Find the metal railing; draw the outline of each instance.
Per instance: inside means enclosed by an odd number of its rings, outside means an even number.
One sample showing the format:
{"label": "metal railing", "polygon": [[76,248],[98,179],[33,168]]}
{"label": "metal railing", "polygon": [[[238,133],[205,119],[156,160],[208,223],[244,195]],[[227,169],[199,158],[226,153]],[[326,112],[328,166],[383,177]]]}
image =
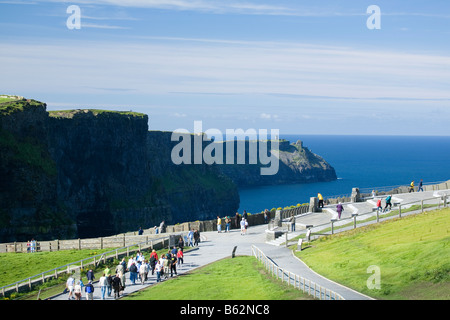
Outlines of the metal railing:
{"label": "metal railing", "polygon": [[266,256],[260,249],[253,245],[252,246],[252,255],[255,256],[257,260],[261,262],[264,266],[271,274],[271,275],[281,279],[282,282],[292,286],[317,299],[324,300],[345,300],[341,295],[308,279],[302,277],[276,265],[273,261]]}
{"label": "metal railing", "polygon": [[[380,213],[374,206],[370,212],[366,212],[355,214],[348,218],[336,219],[331,219],[330,223],[314,226],[314,229],[318,231],[330,227],[329,234],[333,234],[337,231],[336,224],[340,225],[340,231],[344,231],[350,228],[354,229],[358,227],[358,223],[366,225],[372,223],[376,223],[380,222],[380,217],[384,220],[394,218],[400,218],[404,215],[419,214],[427,210],[439,209],[448,207],[448,199],[450,195],[445,193],[438,196],[402,203],[394,203],[392,210]],[[317,235],[325,235],[327,232],[320,231],[322,232]],[[411,209],[416,204],[418,208]]]}

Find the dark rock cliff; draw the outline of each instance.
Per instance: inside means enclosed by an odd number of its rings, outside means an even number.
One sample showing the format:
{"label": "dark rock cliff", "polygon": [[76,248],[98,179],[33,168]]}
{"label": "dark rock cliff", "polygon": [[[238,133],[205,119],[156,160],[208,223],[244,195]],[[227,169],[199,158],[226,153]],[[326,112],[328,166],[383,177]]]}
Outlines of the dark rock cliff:
{"label": "dark rock cliff", "polygon": [[[238,186],[302,182],[325,181],[336,179],[335,170],[320,157],[312,153],[299,142],[291,145],[286,141],[280,142],[279,167],[276,175],[261,175],[261,162],[256,165],[240,164],[175,164],[171,156],[179,141],[172,141],[172,132],[148,131],[148,116],[143,114],[97,110],[80,110],[47,112],[45,104],[37,101],[22,99],[0,105],[0,242],[58,239],[96,237],[137,230],[139,226],[147,228],[157,225],[163,220],[168,224],[199,220],[209,220],[218,216],[233,215],[239,207]],[[202,150],[211,142],[201,141]],[[193,158],[195,146],[192,141],[191,152]]]}
{"label": "dark rock cliff", "polygon": [[54,112],[47,113],[45,104],[31,100],[22,100],[0,106],[0,242],[25,241],[34,237],[41,240],[54,239],[94,237],[136,230],[140,226],[147,228],[157,225],[164,219],[168,223],[174,223],[213,218],[218,214],[222,215],[234,213],[240,205],[237,187],[214,167],[206,165],[173,165],[170,156],[171,146],[170,133],[148,131],[148,117],[142,114],[93,110],[81,110]]}
{"label": "dark rock cliff", "polygon": [[[221,172],[229,177],[240,187],[248,187],[264,185],[286,184],[293,183],[308,183],[315,182],[332,181],[337,179],[335,170],[328,162],[318,155],[313,153],[299,141],[291,144],[285,140],[278,141],[278,157],[279,159],[277,167],[272,163],[262,165],[260,161],[255,165],[237,164],[237,160],[234,164],[228,164],[223,160],[224,164],[219,166]],[[251,142],[245,143],[245,163],[249,163],[249,153],[253,144],[259,155],[259,143]],[[261,174],[261,168],[267,168],[272,166],[277,169],[275,174],[267,175]],[[275,149],[269,140],[267,143],[267,150]],[[237,157],[238,152],[236,143],[234,146],[234,153]]]}

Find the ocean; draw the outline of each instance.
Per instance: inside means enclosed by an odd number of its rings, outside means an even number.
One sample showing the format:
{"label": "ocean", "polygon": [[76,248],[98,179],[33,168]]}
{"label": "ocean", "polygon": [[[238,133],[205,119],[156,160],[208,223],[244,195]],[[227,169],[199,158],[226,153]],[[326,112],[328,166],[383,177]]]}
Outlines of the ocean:
{"label": "ocean", "polygon": [[306,203],[319,192],[325,197],[332,197],[351,194],[352,188],[357,187],[361,189],[375,189],[387,186],[409,185],[413,179],[417,187],[421,178],[425,184],[450,180],[450,136],[358,136],[336,135],[280,135],[280,138],[288,140],[292,143],[298,140],[303,141],[303,146],[322,157],[335,169],[338,179],[330,182],[253,187],[240,189],[240,214],[245,210],[251,214],[268,209]]}

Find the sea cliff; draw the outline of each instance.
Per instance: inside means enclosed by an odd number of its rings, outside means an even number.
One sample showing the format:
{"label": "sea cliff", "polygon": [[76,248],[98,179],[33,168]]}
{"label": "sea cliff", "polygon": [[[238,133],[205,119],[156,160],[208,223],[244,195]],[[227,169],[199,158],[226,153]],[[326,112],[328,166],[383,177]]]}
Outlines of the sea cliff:
{"label": "sea cliff", "polygon": [[[45,103],[28,99],[20,99],[0,104],[0,242],[25,241],[35,238],[42,240],[80,238],[105,236],[159,225],[162,220],[169,224],[212,219],[219,215],[233,215],[239,207],[238,187],[255,185],[300,182],[325,181],[335,179],[334,169],[318,156],[313,154],[299,142],[292,144],[283,140],[279,145],[280,168],[276,175],[261,176],[260,165],[238,164],[231,165],[205,164],[174,164],[170,154],[178,142],[172,140],[172,132],[149,131],[147,114],[86,109],[47,112]],[[211,142],[203,142],[203,148]]]}

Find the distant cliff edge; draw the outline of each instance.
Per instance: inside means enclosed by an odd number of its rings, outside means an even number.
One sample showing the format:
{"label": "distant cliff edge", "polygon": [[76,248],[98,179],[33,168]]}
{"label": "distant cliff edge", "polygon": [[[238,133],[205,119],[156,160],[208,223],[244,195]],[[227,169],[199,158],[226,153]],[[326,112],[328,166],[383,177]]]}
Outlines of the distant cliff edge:
{"label": "distant cliff edge", "polygon": [[174,164],[170,154],[178,142],[171,139],[172,132],[148,131],[148,116],[140,113],[97,110],[76,110],[47,112],[45,103],[20,97],[0,104],[0,242],[25,241],[35,238],[41,240],[94,237],[110,235],[135,230],[140,226],[147,228],[157,225],[163,220],[170,224],[187,221],[206,220],[221,216],[234,214],[239,207],[238,186],[300,182],[325,181],[336,179],[334,169],[321,158],[302,147],[300,142],[291,145],[285,141],[280,143],[280,166],[277,175],[261,176],[260,165],[242,165]]}

